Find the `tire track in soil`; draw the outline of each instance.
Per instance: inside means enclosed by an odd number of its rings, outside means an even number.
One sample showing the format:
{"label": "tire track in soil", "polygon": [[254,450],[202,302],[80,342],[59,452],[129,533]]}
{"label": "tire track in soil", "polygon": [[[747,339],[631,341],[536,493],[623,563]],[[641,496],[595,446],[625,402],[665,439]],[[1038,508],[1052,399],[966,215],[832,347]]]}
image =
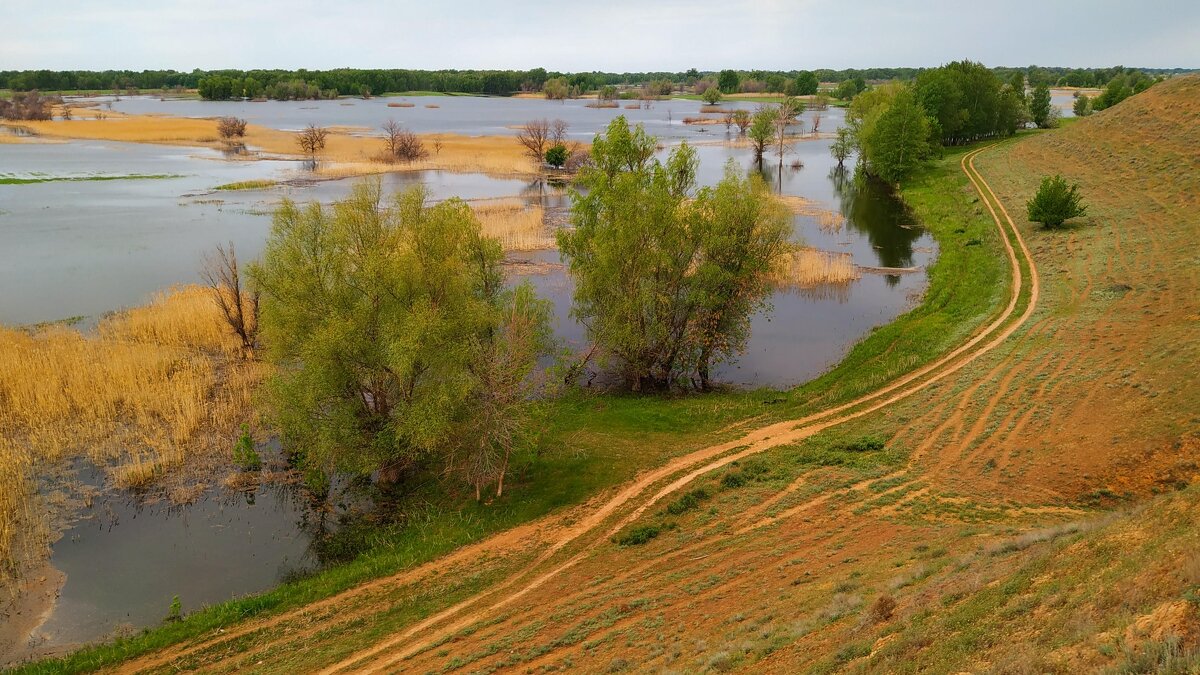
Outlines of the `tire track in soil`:
{"label": "tire track in soil", "polygon": [[[822,430],[878,410],[926,388],[994,349],[1025,323],[1035,307],[1040,291],[1036,269],[1024,240],[1004,208],[974,167],[974,157],[993,146],[988,146],[965,155],[959,165],[980,194],[999,230],[1013,276],[1009,303],[991,323],[953,351],[927,365],[854,400],[802,418],[762,427],[739,439],[697,450],[644,474],[575,524],[563,527],[557,514],[497,535],[410,570],[366,583],[323,600],[228,630],[218,630],[197,641],[118,665],[115,672],[135,672],[172,665],[181,658],[287,622],[313,616],[316,612],[368,594],[418,582],[438,569],[470,560],[479,555],[526,546],[552,536],[554,543],[523,571],[487,590],[421,621],[392,638],[349,657],[321,672],[331,674],[391,650],[420,633],[421,639],[370,665],[370,672],[389,667],[426,648],[431,643],[516,600],[584,559],[590,551],[666,496],[705,473],[767,449],[806,438]],[[427,631],[486,599],[509,589],[572,542],[600,528],[617,511],[657,483],[688,468],[724,455],[721,459],[695,469],[667,485],[568,560],[485,608],[467,613],[450,625]],[[1017,307],[1026,282],[1016,250],[1031,270],[1028,281],[1029,299],[1025,312],[1005,329]],[[1007,231],[991,203],[994,199],[1008,222]],[[800,506],[808,509],[819,504],[810,501]],[[776,519],[755,523],[758,527]],[[726,454],[748,445],[743,451]]]}
{"label": "tire track in soil", "polygon": [[[394,637],[355,654],[321,671],[321,675],[329,675],[348,669],[366,673],[383,671],[508,605],[582,561],[594,549],[663,498],[706,473],[765,450],[806,438],[826,429],[876,411],[909,396],[954,373],[1006,341],[1032,315],[1040,294],[1040,283],[1032,256],[1016,225],[994,192],[974,167],[974,158],[992,145],[966,154],[959,164],[981,196],[1001,234],[1012,273],[1011,297],[1008,306],[989,326],[948,355],[869,394],[799,420],[777,423],[732,442],[697,451],[678,459],[634,482],[555,543],[539,563],[585,534],[599,528],[609,516],[657,482],[698,463],[721,457],[672,481],[599,536],[566,561],[528,581],[523,587],[485,607],[463,614],[469,607],[510,587],[527,575],[522,571],[495,588],[457,604],[414,625]],[[1029,299],[1024,312],[1012,323],[1007,322],[1015,312],[1027,281],[1020,263],[1027,264]],[[453,623],[429,630],[447,620]],[[745,450],[726,454],[748,444]],[[991,341],[975,348],[991,336]],[[996,206],[1005,219],[997,215]]]}

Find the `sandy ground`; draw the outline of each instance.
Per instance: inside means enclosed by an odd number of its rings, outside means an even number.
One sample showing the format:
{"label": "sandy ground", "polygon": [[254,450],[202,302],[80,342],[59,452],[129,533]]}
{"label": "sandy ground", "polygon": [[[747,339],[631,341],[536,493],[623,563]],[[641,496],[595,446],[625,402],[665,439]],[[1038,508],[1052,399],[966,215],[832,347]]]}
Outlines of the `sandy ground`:
{"label": "sandy ground", "polygon": [[7,662],[16,662],[47,653],[35,642],[35,633],[49,617],[66,580],[66,575],[45,562],[41,567],[27,571],[14,599],[0,606],[0,666]]}

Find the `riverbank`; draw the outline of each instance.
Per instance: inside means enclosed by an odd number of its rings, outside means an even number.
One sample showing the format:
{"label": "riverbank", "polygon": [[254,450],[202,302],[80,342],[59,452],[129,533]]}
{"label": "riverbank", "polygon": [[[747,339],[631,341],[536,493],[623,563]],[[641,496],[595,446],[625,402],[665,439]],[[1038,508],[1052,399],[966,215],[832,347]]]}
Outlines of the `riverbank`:
{"label": "riverbank", "polygon": [[[905,193],[944,251],[929,271],[931,285],[922,305],[867,337],[832,371],[812,384],[785,393],[769,390],[754,392],[726,391],[707,396],[672,398],[592,395],[581,391],[558,402],[540,460],[521,469],[502,499],[479,505],[454,494],[428,494],[430,507],[408,527],[373,533],[378,545],[353,561],[257,596],[197,612],[185,620],[112,645],[90,648],[59,662],[29,667],[28,672],[81,671],[157,649],[252,616],[294,608],[433,559],[466,544],[554,512],[570,520],[576,506],[598,499],[639,472],[714,441],[736,437],[747,424],[759,425],[790,417],[798,409],[841,402],[899,372],[906,372],[946,351],[989,317],[1003,296],[999,237],[988,235],[989,222],[973,209],[965,178],[958,170],[959,150],[924,173]],[[980,237],[982,245],[963,247],[964,237]]]}

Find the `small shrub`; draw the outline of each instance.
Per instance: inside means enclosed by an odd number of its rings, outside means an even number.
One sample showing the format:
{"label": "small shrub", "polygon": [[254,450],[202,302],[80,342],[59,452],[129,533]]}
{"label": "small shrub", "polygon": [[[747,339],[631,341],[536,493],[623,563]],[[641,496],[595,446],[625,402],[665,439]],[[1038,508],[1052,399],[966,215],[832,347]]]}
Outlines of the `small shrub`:
{"label": "small shrub", "polygon": [[565,145],[561,144],[556,144],[548,149],[545,154],[545,160],[547,164],[555,168],[563,168],[566,164],[569,158],[569,152]]}
{"label": "small shrub", "polygon": [[177,622],[182,620],[182,610],[181,601],[178,595],[174,595],[168,613],[164,620],[167,622]]}
{"label": "small shrub", "polygon": [[1070,184],[1060,175],[1044,177],[1036,194],[1027,204],[1027,216],[1030,221],[1042,223],[1047,227],[1058,227],[1068,220],[1077,217],[1086,215],[1087,208],[1082,202],[1082,198],[1078,192],[1079,184]]}
{"label": "small shrub", "polygon": [[261,458],[255,449],[254,442],[250,434],[248,425],[242,424],[242,433],[235,445],[233,451],[233,461],[240,468],[245,471],[256,471],[260,470],[262,465]]}
{"label": "small shrub", "polygon": [[859,658],[867,656],[871,653],[871,646],[865,642],[857,642],[844,645],[836,654],[835,658],[837,662],[844,663]]}
{"label": "small shrub", "polygon": [[721,483],[724,488],[735,489],[744,486],[747,481],[746,475],[739,471],[726,473],[722,478]]}
{"label": "small shrub", "polygon": [[686,493],[670,503],[667,507],[667,512],[673,515],[679,515],[693,509],[697,508],[701,502],[711,497],[708,490],[704,488],[696,488]]}
{"label": "small shrub", "polygon": [[871,606],[867,615],[869,623],[880,623],[891,619],[897,606],[896,600],[890,595],[885,594],[878,597]]}
{"label": "small shrub", "polygon": [[851,452],[872,452],[884,449],[885,445],[884,441],[869,436],[850,441],[842,444],[841,449]]}
{"label": "small shrub", "polygon": [[614,542],[622,546],[632,546],[644,544],[657,537],[661,533],[662,529],[659,525],[642,525],[634,528],[614,538]]}
{"label": "small shrub", "polygon": [[235,117],[222,117],[218,119],[217,126],[218,132],[221,138],[226,140],[244,137],[246,130],[247,124],[246,120]]}

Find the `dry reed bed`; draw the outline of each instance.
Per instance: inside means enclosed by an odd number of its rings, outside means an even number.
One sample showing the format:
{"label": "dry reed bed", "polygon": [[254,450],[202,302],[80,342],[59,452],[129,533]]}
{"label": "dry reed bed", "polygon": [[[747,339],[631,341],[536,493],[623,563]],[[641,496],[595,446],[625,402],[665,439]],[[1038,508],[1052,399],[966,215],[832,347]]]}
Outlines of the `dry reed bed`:
{"label": "dry reed bed", "polygon": [[[320,174],[331,168],[337,176],[401,170],[441,169],[459,172],[481,172],[496,175],[531,174],[539,171],[523,153],[521,146],[510,136],[467,136],[455,134],[440,134],[422,137],[430,154],[425,160],[408,164],[381,166],[372,161],[385,150],[384,138],[330,129],[325,150],[318,154]],[[221,147],[215,120],[143,115],[124,115],[110,111],[105,119],[86,119],[22,122],[40,138],[106,140],[192,146]],[[300,156],[295,133],[250,124],[242,143],[271,155],[284,156]],[[440,149],[432,148],[436,136]]]}
{"label": "dry reed bed", "polygon": [[240,423],[252,421],[251,395],[265,373],[261,365],[241,360],[238,342],[226,331],[207,289],[191,286],[160,293],[149,305],[116,314],[104,319],[91,336],[61,325],[29,331],[0,327],[0,475],[5,476],[0,496],[0,560],[15,561],[21,552],[14,550],[23,532],[34,532],[33,477],[38,471],[72,457],[84,456],[107,468],[115,485],[133,488],[145,486],[170,468],[188,462],[208,463],[228,452]]}
{"label": "dry reed bed", "polygon": [[772,282],[780,288],[801,289],[815,289],[821,287],[847,286],[861,277],[861,271],[855,266],[849,253],[825,251],[807,247],[796,247],[782,256],[772,275]]}
{"label": "dry reed bed", "polygon": [[815,202],[802,197],[791,195],[777,195],[778,199],[794,214],[814,218],[822,232],[836,233],[841,231],[845,224],[845,217],[840,212],[824,208]]}
{"label": "dry reed bed", "polygon": [[480,222],[483,235],[498,240],[505,251],[526,251],[552,249],[558,244],[545,224],[543,207],[536,205],[526,205],[523,201],[515,199],[507,199],[493,202],[472,205],[475,213]]}

